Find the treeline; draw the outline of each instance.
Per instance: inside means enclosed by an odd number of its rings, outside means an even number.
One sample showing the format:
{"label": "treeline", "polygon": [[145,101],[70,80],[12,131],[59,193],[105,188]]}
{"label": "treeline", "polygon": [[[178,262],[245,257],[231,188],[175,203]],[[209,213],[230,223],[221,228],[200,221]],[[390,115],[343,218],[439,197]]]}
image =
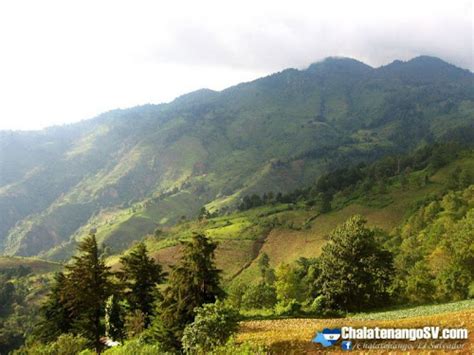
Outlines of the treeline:
{"label": "treeline", "polygon": [[[7,354],[14,349],[19,347],[24,341],[24,335],[27,331],[29,327],[34,321],[35,313],[32,306],[28,303],[28,298],[31,287],[31,282],[29,277],[31,274],[31,267],[19,266],[4,268],[0,269],[0,354]],[[37,277],[35,283],[40,285],[43,281],[42,277]]]}
{"label": "treeline", "polygon": [[[381,192],[385,191],[389,178],[398,177],[401,185],[408,185],[407,177],[411,172],[426,169],[434,171],[456,159],[460,152],[467,148],[465,146],[455,142],[428,145],[410,154],[395,156],[388,156],[369,164],[361,163],[354,166],[337,169],[321,176],[314,185],[303,189],[297,189],[287,194],[268,192],[261,196],[254,194],[244,197],[238,207],[239,211],[243,211],[271,203],[296,203],[304,200],[309,206],[319,206],[320,211],[324,213],[331,209],[331,201],[336,193],[343,193],[347,195],[355,191],[367,192],[375,188]],[[459,171],[460,180],[464,180],[464,187],[468,186],[473,177],[467,176],[467,171]],[[429,176],[429,172],[417,183],[421,185],[426,184]]]}
{"label": "treeline", "polygon": [[[130,253],[120,259],[121,269],[114,272],[106,265],[94,235],[90,235],[79,244],[78,252],[64,272],[57,273],[50,292],[41,309],[41,320],[28,344],[17,352],[20,354],[56,353],[57,348],[80,349],[89,348],[101,353],[107,345],[113,345],[141,336],[142,347],[154,352],[194,352],[199,349],[206,350],[224,344],[237,327],[238,312],[218,300],[224,300],[225,294],[220,285],[220,271],[214,266],[214,252],[217,244],[202,235],[194,235],[190,241],[183,243],[182,257],[168,274],[163,271],[162,266],[149,256],[145,245],[139,242]],[[211,334],[205,333],[217,327]]]}
{"label": "treeline", "polygon": [[[42,319],[34,335],[18,353],[23,354],[48,353],[57,348],[81,349],[90,348],[100,351],[115,341],[126,344],[139,341],[140,347],[156,352],[175,352],[195,353],[211,351],[223,346],[238,327],[239,309],[270,308],[278,315],[312,314],[317,315],[342,314],[349,311],[361,311],[384,305],[390,297],[390,288],[394,276],[393,255],[378,243],[377,231],[367,227],[363,217],[354,216],[333,231],[319,258],[298,260],[295,264],[281,264],[274,270],[267,255],[263,254],[258,261],[260,278],[254,285],[233,285],[227,295],[221,287],[220,274],[214,263],[214,254],[217,244],[202,235],[194,235],[190,241],[184,243],[181,259],[165,275],[161,266],[149,256],[144,244],[139,244],[128,254],[121,258],[121,270],[113,272],[106,265],[93,234],[79,244],[79,253],[67,267],[65,273],[57,273],[49,295],[41,310]],[[226,354],[239,351],[230,344],[231,348],[220,349]]]}

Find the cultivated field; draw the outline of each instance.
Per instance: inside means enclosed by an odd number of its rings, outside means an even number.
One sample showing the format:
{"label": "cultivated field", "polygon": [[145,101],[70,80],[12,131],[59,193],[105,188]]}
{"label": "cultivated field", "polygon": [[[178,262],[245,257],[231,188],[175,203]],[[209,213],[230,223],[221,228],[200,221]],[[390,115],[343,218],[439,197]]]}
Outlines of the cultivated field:
{"label": "cultivated field", "polygon": [[[348,353],[342,351],[339,342],[332,347],[324,348],[319,344],[315,344],[311,342],[317,331],[327,328],[336,328],[344,326],[362,327],[399,328],[406,328],[430,326],[437,326],[450,328],[466,327],[469,331],[469,340],[464,342],[462,350],[450,352],[461,354],[474,354],[474,300],[466,301],[436,306],[426,306],[389,312],[371,313],[356,315],[347,318],[333,319],[290,319],[268,320],[255,320],[242,322],[240,331],[237,338],[238,342],[247,341],[266,345],[272,354],[311,354],[334,353]],[[431,354],[448,353],[442,350],[413,350],[409,353]],[[407,352],[390,350],[380,351],[371,350],[369,353],[390,354],[408,353]],[[353,351],[349,353],[367,353],[366,351]],[[450,341],[451,344],[459,341]],[[433,344],[439,344],[439,340]]]}

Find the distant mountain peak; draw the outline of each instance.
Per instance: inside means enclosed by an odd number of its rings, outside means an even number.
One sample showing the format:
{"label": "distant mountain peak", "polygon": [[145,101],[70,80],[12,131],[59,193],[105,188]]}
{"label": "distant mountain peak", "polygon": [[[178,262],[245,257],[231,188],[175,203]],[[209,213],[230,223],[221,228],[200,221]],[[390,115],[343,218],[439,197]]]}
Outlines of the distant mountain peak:
{"label": "distant mountain peak", "polygon": [[441,68],[453,68],[457,69],[464,70],[464,69],[456,67],[456,66],[445,61],[437,57],[426,55],[422,55],[415,57],[405,61],[399,60],[398,59],[380,68],[388,68],[405,67],[422,66],[432,68],[438,67]]}
{"label": "distant mountain peak", "polygon": [[418,63],[429,64],[427,63],[436,64],[448,65],[452,66],[452,64],[450,64],[437,57],[426,55],[422,55],[415,57],[407,61],[407,63]]}
{"label": "distant mountain peak", "polygon": [[458,80],[472,80],[472,73],[465,69],[460,68],[441,59],[436,57],[425,55],[421,55],[406,61],[396,60],[389,64],[378,68],[379,72],[396,76],[400,79],[409,82],[427,83],[428,82],[450,82]]}
{"label": "distant mountain peak", "polygon": [[312,71],[349,71],[362,71],[367,72],[372,70],[372,67],[358,60],[352,58],[346,57],[332,56],[326,58],[322,60],[311,64],[306,70],[311,72]]}

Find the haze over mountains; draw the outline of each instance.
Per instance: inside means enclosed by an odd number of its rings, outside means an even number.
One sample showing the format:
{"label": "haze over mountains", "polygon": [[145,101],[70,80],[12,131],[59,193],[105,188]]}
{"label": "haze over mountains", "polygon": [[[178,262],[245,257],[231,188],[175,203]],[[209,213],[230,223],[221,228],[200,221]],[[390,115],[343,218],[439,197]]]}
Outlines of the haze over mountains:
{"label": "haze over mountains", "polygon": [[171,225],[180,219],[195,217],[204,204],[209,209],[223,211],[234,208],[244,196],[254,193],[288,191],[307,185],[327,170],[359,161],[372,160],[385,154],[405,152],[427,143],[452,139],[474,141],[474,74],[432,57],[419,57],[406,62],[396,61],[384,67],[374,68],[349,58],[329,58],[304,70],[289,69],[248,83],[240,84],[222,91],[200,90],[180,97],[168,104],[148,105],[105,113],[94,119],[70,125],[29,132],[0,131],[0,254],[37,255],[58,259],[68,257],[76,239],[95,229],[99,238],[117,252],[127,248],[131,242],[160,227]]}

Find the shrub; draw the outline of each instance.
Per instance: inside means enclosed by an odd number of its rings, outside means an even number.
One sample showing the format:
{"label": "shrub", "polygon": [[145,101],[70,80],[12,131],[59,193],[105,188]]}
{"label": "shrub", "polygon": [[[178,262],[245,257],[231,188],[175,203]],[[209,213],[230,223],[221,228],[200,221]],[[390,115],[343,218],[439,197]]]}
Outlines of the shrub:
{"label": "shrub", "polygon": [[187,325],[184,330],[182,340],[183,348],[186,353],[207,352],[217,347],[225,344],[229,338],[238,329],[238,319],[239,315],[236,310],[220,301],[216,301],[216,303],[210,304],[205,304],[201,307],[195,309],[196,315],[193,323]]}
{"label": "shrub", "polygon": [[242,297],[242,308],[246,309],[273,308],[276,302],[276,295],[275,288],[261,281],[259,284],[251,286],[245,292]]}
{"label": "shrub", "polygon": [[37,343],[24,347],[18,351],[19,354],[32,355],[64,355],[77,354],[87,349],[88,340],[78,335],[68,334],[63,334],[58,337],[56,341],[47,344]]}
{"label": "shrub", "polygon": [[296,266],[292,264],[280,264],[276,269],[276,279],[275,284],[277,299],[280,303],[286,304],[293,300],[300,300],[302,293],[299,275],[298,276],[298,271]]}
{"label": "shrub", "polygon": [[229,287],[227,297],[227,302],[229,303],[236,308],[239,309],[242,307],[243,298],[248,289],[248,286],[244,284],[238,283],[234,283]]}
{"label": "shrub", "polygon": [[286,302],[279,302],[275,307],[275,314],[278,316],[293,316],[297,315],[301,313],[301,304],[296,301],[296,300],[293,299]]}
{"label": "shrub", "polygon": [[64,335],[59,336],[57,340],[52,344],[52,349],[55,354],[60,355],[65,355],[74,354],[79,352],[87,348],[88,340],[78,335],[66,334],[62,334]]}
{"label": "shrub", "polygon": [[321,295],[317,297],[316,297],[311,304],[308,309],[308,312],[315,315],[324,315],[326,312],[326,301],[325,296]]}

